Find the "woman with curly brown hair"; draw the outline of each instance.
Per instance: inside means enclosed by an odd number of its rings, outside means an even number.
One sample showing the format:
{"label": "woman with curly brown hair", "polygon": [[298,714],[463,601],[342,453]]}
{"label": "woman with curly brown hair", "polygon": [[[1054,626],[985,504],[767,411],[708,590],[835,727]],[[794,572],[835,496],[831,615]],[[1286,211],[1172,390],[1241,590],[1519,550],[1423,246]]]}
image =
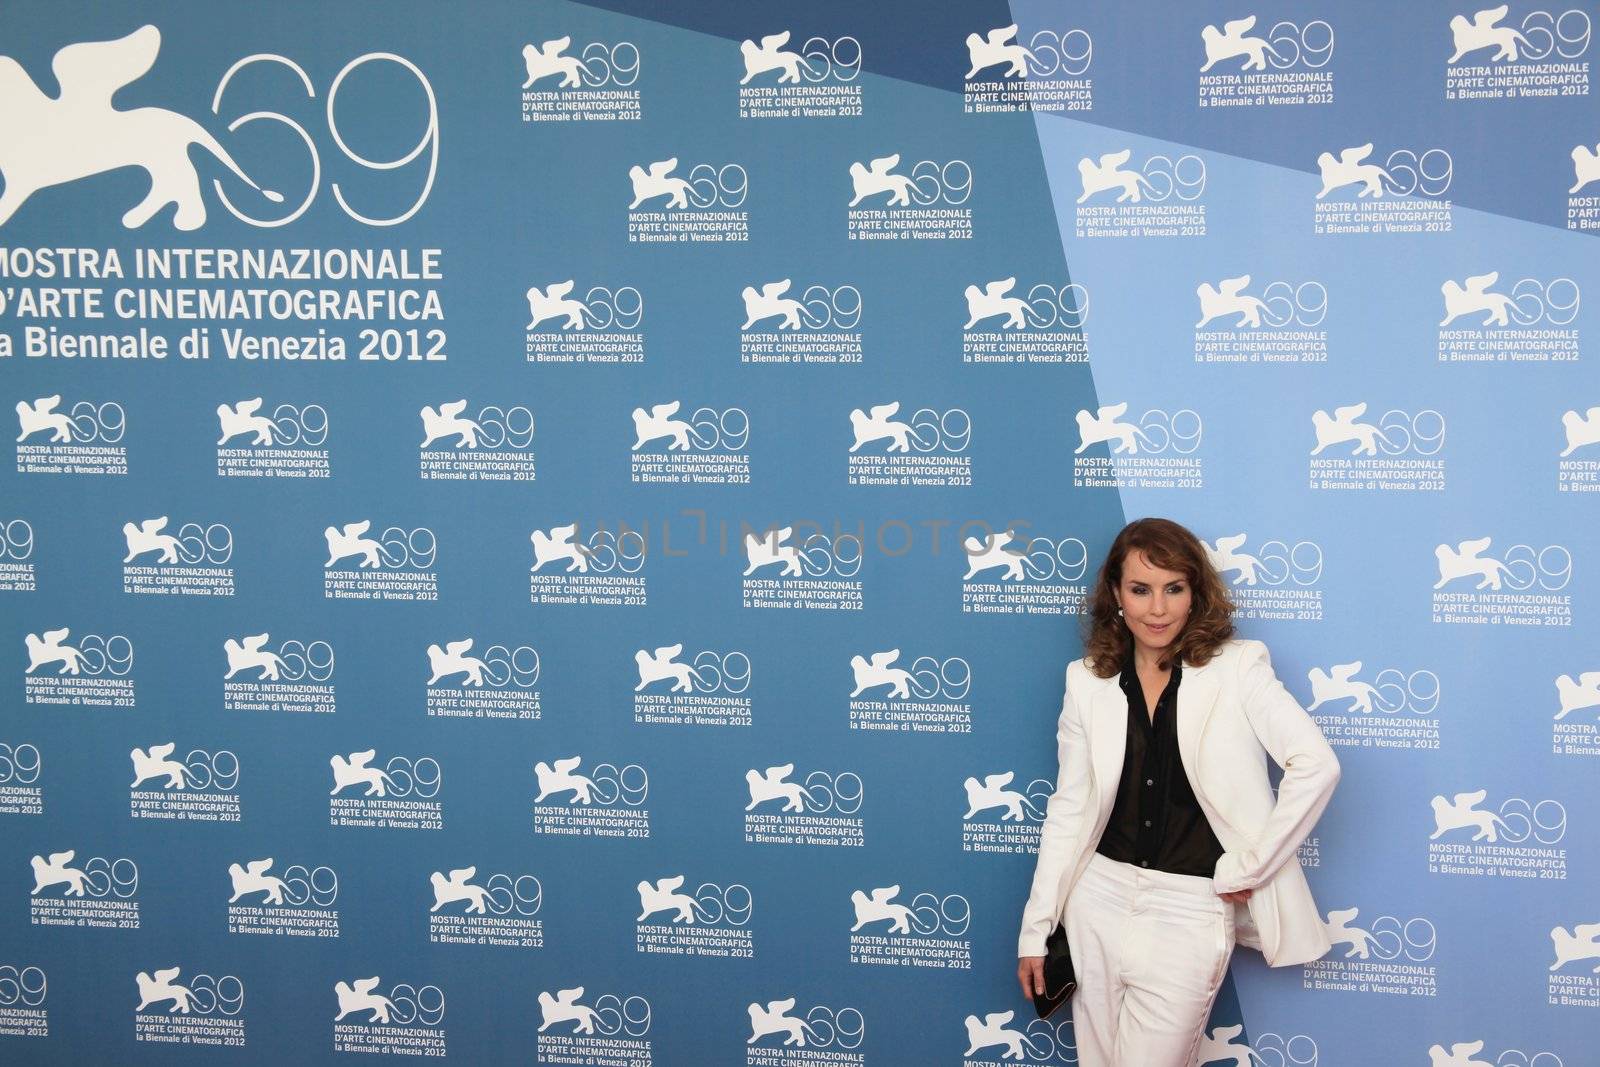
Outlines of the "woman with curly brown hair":
{"label": "woman with curly brown hair", "polygon": [[[1299,965],[1324,955],[1330,943],[1296,853],[1324,809],[1341,774],[1337,759],[1316,724],[1276,677],[1263,642],[1234,637],[1233,605],[1203,546],[1188,529],[1167,519],[1146,518],[1129,523],[1114,539],[1088,601],[1084,657],[1068,665],[1057,732],[1059,775],[1047,809],[1035,871],[1020,930],[1018,974],[1025,996],[1044,991],[1043,962],[1046,940],[1061,923],[1079,982],[1071,1007],[1080,1067],[1190,1067],[1236,943],[1260,950],[1271,966]],[[1267,773],[1268,757],[1284,770],[1275,798]]]}

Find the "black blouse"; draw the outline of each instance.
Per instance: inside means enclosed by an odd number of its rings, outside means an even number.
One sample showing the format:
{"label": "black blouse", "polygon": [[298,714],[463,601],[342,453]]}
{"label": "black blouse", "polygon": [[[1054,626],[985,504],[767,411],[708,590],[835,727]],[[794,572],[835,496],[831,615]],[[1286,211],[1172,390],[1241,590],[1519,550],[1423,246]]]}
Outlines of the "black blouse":
{"label": "black blouse", "polygon": [[1211,878],[1223,850],[1195,796],[1181,761],[1176,728],[1177,694],[1181,680],[1182,664],[1175,660],[1152,719],[1135,667],[1130,644],[1118,682],[1129,700],[1125,756],[1114,805],[1096,851],[1108,858],[1148,869]]}

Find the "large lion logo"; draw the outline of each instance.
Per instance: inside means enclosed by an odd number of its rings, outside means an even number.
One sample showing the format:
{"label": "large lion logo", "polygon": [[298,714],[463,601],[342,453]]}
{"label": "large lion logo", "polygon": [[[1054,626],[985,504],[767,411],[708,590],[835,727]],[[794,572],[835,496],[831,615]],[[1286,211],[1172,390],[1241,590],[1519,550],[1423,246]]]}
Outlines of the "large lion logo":
{"label": "large lion logo", "polygon": [[138,228],[169,204],[177,205],[173,224],[182,231],[198,229],[207,219],[199,176],[187,153],[191,145],[201,145],[240,178],[274,202],[282,202],[281,195],[257,186],[212,135],[189,117],[160,108],[116,109],[112,104],[113,94],[151,70],[160,47],[160,32],[148,24],[117,40],[71,44],[57,51],[51,65],[61,90],[57,98],[47,97],[16,60],[0,55],[0,170],[6,181],[0,200],[0,226],[37,190],[129,166],[143,167],[152,181],[148,195],[122,216],[125,227]]}

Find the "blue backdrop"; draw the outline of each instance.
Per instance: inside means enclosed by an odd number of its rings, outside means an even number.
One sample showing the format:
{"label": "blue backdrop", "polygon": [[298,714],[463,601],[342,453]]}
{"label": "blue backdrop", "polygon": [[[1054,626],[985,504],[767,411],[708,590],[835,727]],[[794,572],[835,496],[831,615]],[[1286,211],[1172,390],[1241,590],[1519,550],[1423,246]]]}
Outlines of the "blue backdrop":
{"label": "blue backdrop", "polygon": [[1075,615],[1113,534],[1131,517],[1166,514],[1197,531],[1281,678],[1337,745],[1345,777],[1302,858],[1336,944],[1324,961],[1276,971],[1241,949],[1209,1029],[1201,1063],[1554,1067],[1597,1063],[1600,696],[1591,560],[1600,475],[1600,388],[1586,334],[1600,206],[1592,7],[1284,3],[1252,11],[1212,4],[341,3],[199,4],[8,3],[0,25],[0,380],[18,419],[14,463],[0,473],[0,1060],[23,1063],[335,1063],[359,1052],[502,1064],[1075,1064],[1071,1025],[1034,1022],[1014,980],[1016,932],[1050,785],[1065,663],[1081,653]]}

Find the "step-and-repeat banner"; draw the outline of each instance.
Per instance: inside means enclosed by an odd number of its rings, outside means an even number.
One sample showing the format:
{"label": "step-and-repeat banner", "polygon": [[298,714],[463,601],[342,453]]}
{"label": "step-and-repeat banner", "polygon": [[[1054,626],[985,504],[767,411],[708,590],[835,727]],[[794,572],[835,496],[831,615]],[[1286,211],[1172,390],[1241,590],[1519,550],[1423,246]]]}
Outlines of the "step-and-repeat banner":
{"label": "step-and-repeat banner", "polygon": [[1077,1063],[1071,1021],[1039,1022],[1015,987],[1015,938],[1055,766],[1054,730],[1085,591],[1125,519],[1159,513],[1193,527],[1234,594],[1240,633],[1267,641],[1280,679],[1320,722],[1346,768],[1331,809],[1300,852],[1334,944],[1322,961],[1279,970],[1240,950],[1199,1060],[1264,1067],[1571,1067],[1600,1063],[1600,584],[1600,380],[1588,298],[1600,283],[1600,130],[1593,3],[1267,4],[556,2],[219,4],[29,0],[0,7],[0,380],[15,436],[0,488],[0,1061],[32,1064],[339,1063],[358,1053],[488,1064],[1056,1067]]}

